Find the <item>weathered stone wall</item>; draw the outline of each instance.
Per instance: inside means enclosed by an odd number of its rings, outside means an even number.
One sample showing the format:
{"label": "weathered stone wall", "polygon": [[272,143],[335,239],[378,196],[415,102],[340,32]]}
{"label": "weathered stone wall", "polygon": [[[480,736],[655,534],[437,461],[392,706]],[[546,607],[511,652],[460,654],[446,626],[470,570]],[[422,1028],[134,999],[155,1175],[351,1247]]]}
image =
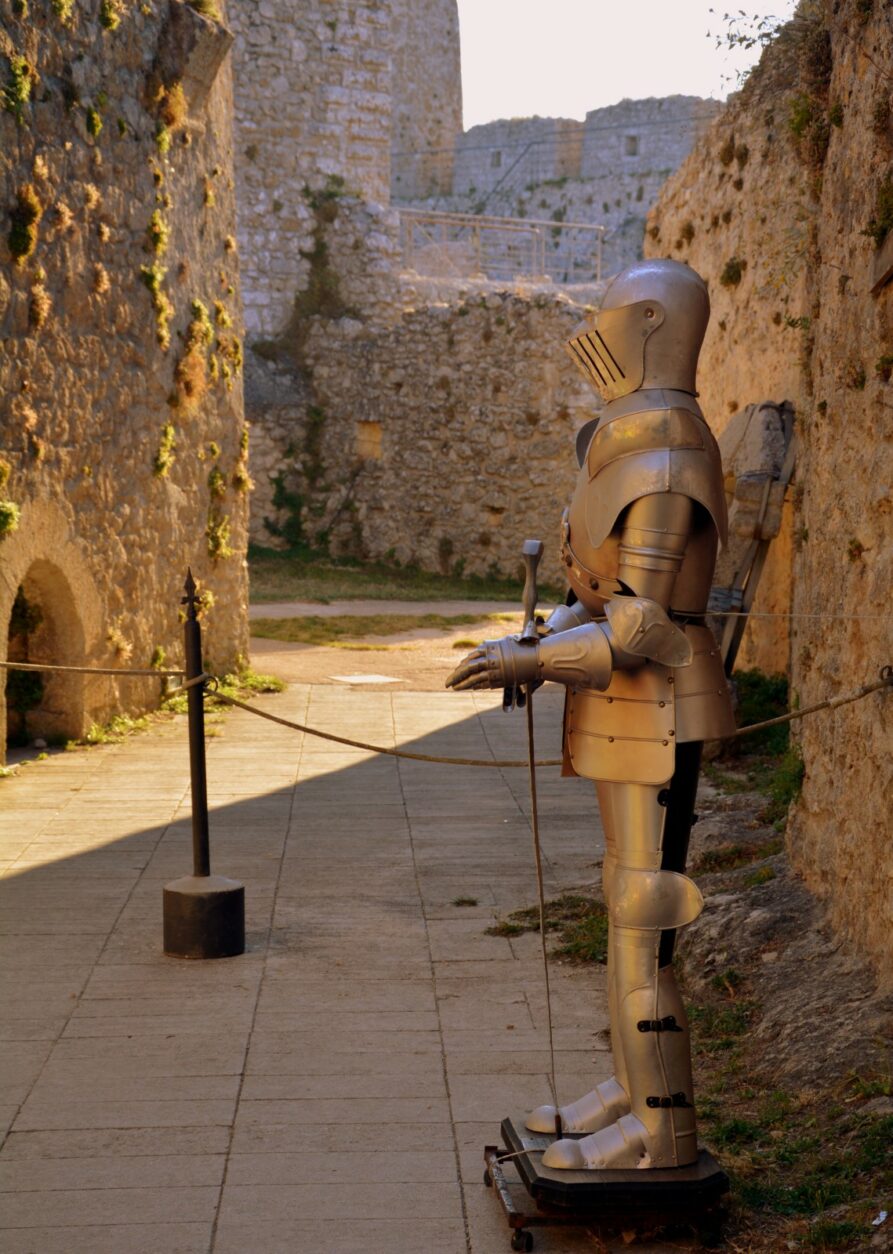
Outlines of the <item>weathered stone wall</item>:
{"label": "weathered stone wall", "polygon": [[[315,320],[306,343],[310,397],[289,383],[282,364],[265,367],[269,387],[259,386],[256,402],[264,411],[264,445],[257,444],[257,478],[279,466],[281,509],[277,512],[270,492],[265,500],[280,531],[317,543],[321,533],[333,550],[389,558],[434,570],[516,574],[522,540],[535,533],[547,542],[542,577],[558,584],[563,579],[557,558],[560,515],[575,481],[574,433],[594,413],[595,396],[561,348],[583,311],[563,298],[494,292],[450,307],[434,305],[405,312],[394,326]],[[278,408],[268,403],[277,393],[283,399]]]}
{"label": "weathered stone wall", "polygon": [[[502,185],[506,184],[512,188],[562,178],[579,178],[582,146],[583,124],[572,119],[535,117],[501,120],[475,126],[461,135],[456,142],[455,163],[452,187],[444,189],[446,194],[473,199],[481,204]],[[502,212],[487,204],[487,212]]]}
{"label": "weathered stone wall", "polygon": [[[669,175],[678,167],[721,106],[716,102],[695,97],[677,96],[626,101],[588,113],[585,124],[567,119],[535,118],[498,121],[471,128],[457,142],[452,192],[424,200],[394,193],[403,202],[414,200],[417,207],[570,223],[598,224],[607,227],[602,273],[608,276],[641,257],[645,219]],[[587,266],[590,240],[557,230],[547,240],[549,271],[558,281],[577,281]]]}
{"label": "weathered stone wall", "polygon": [[[775,587],[757,608],[793,609],[789,663],[793,693],[802,706],[849,691],[875,677],[890,655],[890,591],[893,568],[890,533],[893,420],[893,284],[878,285],[893,226],[893,133],[890,121],[893,32],[888,5],[810,3],[764,56],[761,66],[673,179],[651,218],[650,253],[685,258],[709,280],[714,309],[699,382],[709,412],[721,415],[752,395],[791,398],[797,409],[798,464],[791,502],[793,542],[789,569],[778,563]],[[890,837],[892,699],[882,694],[805,720],[796,726],[805,764],[804,790],[787,829],[792,858],[810,886],[829,901],[834,922],[890,976],[893,846]],[[779,595],[786,583],[793,586],[789,604]],[[761,632],[777,629],[772,619],[763,621]]]}
{"label": "weathered stone wall", "polygon": [[291,317],[295,293],[307,287],[311,271],[317,215],[311,194],[326,186],[345,190],[362,200],[385,205],[389,199],[391,130],[393,102],[392,13],[390,0],[308,0],[297,6],[289,0],[261,0],[257,3],[233,5],[236,136],[239,214],[238,235],[241,249],[246,331],[253,338],[279,335]]}
{"label": "weathered stone wall", "polygon": [[462,98],[457,0],[391,0],[393,13],[391,62],[393,90],[391,140],[392,152],[391,179],[392,193],[395,198],[416,199],[450,191],[453,175],[453,148],[462,130]]}
{"label": "weathered stone wall", "polygon": [[[208,655],[215,667],[232,667],[246,649],[246,572],[247,472],[240,375],[241,341],[230,125],[232,93],[225,28],[177,1],[145,7],[78,2],[66,17],[48,0],[32,0],[17,16],[4,4],[0,29],[0,69],[6,108],[0,112],[0,413],[0,648],[5,656],[11,609],[19,586],[44,615],[28,641],[32,660],[78,665],[147,667],[164,650],[171,662],[181,659],[178,605],[187,563],[217,600],[206,619]],[[159,682],[46,678],[44,700],[29,719],[31,733],[79,735],[117,710],[145,708],[158,700]]]}
{"label": "weathered stone wall", "polygon": [[677,168],[688,155],[694,143],[721,109],[718,102],[694,96],[676,95],[660,98],[629,99],[588,112],[584,124],[580,176],[585,180],[608,180],[619,175],[624,177],[645,176],[655,171],[668,173]]}

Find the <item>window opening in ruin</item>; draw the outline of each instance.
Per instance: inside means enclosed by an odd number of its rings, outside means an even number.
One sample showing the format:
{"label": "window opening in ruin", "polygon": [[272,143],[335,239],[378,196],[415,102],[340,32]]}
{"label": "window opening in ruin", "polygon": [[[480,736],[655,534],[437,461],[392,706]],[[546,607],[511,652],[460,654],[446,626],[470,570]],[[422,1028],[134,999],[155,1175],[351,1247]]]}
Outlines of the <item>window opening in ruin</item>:
{"label": "window opening in ruin", "polygon": [[356,426],[356,453],[359,458],[365,459],[380,460],[382,456],[382,428],[380,423],[376,421],[357,421]]}
{"label": "window opening in ruin", "polygon": [[[83,629],[70,586],[61,571],[51,563],[40,560],[32,565],[16,592],[9,618],[7,660],[34,663],[46,662],[61,665],[82,665],[84,661]],[[52,672],[9,670],[5,679],[7,748],[22,748],[41,738],[50,745],[83,735],[84,701],[84,676]]]}
{"label": "window opening in ruin", "polygon": [[639,137],[635,135],[626,135],[624,142],[624,152],[626,156],[636,156],[639,152]]}
{"label": "window opening in ruin", "polygon": [[501,168],[502,164],[502,154],[499,150],[491,152],[491,168],[496,169]]}

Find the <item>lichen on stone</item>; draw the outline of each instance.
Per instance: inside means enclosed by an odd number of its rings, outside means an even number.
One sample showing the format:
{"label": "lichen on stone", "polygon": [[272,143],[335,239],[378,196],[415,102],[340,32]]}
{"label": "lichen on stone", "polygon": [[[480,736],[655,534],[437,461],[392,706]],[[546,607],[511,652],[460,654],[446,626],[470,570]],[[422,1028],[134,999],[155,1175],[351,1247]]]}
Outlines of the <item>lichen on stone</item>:
{"label": "lichen on stone", "polygon": [[29,309],[29,325],[34,329],[40,329],[46,322],[52,307],[52,299],[43,282],[37,281],[32,288]]}
{"label": "lichen on stone", "polygon": [[105,30],[113,31],[117,29],[120,24],[123,10],[122,0],[101,0],[99,15],[100,24]]}
{"label": "lichen on stone", "polygon": [[215,562],[232,556],[230,524],[228,517],[220,513],[212,506],[209,511],[206,529],[207,548],[209,557]]}
{"label": "lichen on stone", "polygon": [[19,506],[13,501],[2,499],[0,503],[0,540],[16,530],[19,525],[21,514]]}
{"label": "lichen on stone", "polygon": [[150,266],[141,266],[140,271],[142,282],[150,293],[156,318],[156,338],[160,347],[166,351],[170,344],[170,333],[169,324],[175,310],[172,303],[164,290],[163,284],[167,269],[157,262]]}
{"label": "lichen on stone", "polygon": [[160,210],[156,209],[150,217],[147,229],[147,234],[150,250],[157,256],[162,256],[167,250],[170,233],[169,227]]}
{"label": "lichen on stone", "polygon": [[36,247],[38,236],[38,226],[43,213],[43,206],[33,185],[27,182],[17,192],[17,202],[10,214],[11,226],[8,238],[8,245],[13,259],[20,264],[33,254]]}
{"label": "lichen on stone", "polygon": [[10,67],[8,76],[2,92],[2,100],[3,108],[12,114],[21,125],[24,119],[24,107],[29,102],[37,77],[36,71],[24,56],[12,55],[10,59]]}
{"label": "lichen on stone", "polygon": [[212,20],[219,21],[223,20],[218,0],[187,0],[187,3],[200,14]]}
{"label": "lichen on stone", "polygon": [[175,460],[176,440],[174,424],[168,422],[162,427],[160,443],[153,459],[153,475],[157,478],[166,478]]}

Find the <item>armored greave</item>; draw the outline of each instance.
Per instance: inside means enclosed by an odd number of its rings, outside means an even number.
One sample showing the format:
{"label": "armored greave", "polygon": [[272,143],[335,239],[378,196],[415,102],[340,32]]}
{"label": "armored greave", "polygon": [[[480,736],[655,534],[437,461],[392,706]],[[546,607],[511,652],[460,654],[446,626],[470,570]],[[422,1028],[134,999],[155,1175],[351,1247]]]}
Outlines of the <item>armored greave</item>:
{"label": "armored greave", "polygon": [[[688,1026],[671,963],[676,927],[694,918],[700,910],[700,894],[691,882],[683,878],[700,757],[700,744],[684,744],[677,748],[677,769],[669,788],[601,783],[597,786],[606,838],[603,884],[609,912],[608,995],[616,1076],[561,1111],[566,1130],[592,1132],[580,1141],[559,1141],[544,1155],[544,1164],[551,1167],[594,1168],[685,1165],[697,1159],[697,1144],[693,1102]],[[547,1132],[554,1126],[554,1108],[542,1107],[532,1115],[528,1125]]]}

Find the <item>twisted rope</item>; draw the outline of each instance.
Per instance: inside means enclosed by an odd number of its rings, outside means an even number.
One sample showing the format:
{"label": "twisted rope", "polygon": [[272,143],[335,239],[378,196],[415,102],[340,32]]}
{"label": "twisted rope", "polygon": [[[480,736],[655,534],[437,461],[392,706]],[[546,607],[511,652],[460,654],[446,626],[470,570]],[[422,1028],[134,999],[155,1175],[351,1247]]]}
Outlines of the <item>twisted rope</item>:
{"label": "twisted rope", "polygon": [[[438,756],[370,744],[317,729],[273,714],[218,692],[214,692],[216,699],[278,724],[319,738],[350,747],[394,757],[424,762],[450,765],[495,768],[527,768],[532,764],[526,759],[492,760]],[[835,708],[861,699],[877,690],[893,686],[893,667],[884,666],[879,679],[863,686],[854,692],[838,697],[830,698],[811,706],[774,718],[736,729],[728,738],[746,735],[762,729],[790,722],[826,708]],[[541,767],[562,765],[563,758],[537,760],[533,765]]]}
{"label": "twisted rope", "polygon": [[[526,759],[482,759],[439,756],[375,745],[342,736],[277,716],[218,691],[219,679],[204,672],[167,693],[168,698],[199,684],[213,695],[217,700],[287,728],[349,747],[392,757],[437,764],[491,768],[527,768],[532,764]],[[736,729],[726,739],[735,738],[794,721],[825,709],[833,709],[860,700],[876,691],[893,686],[893,666],[883,666],[878,679],[842,696],[828,698],[813,705],[770,719]],[[51,671],[149,677],[183,677],[183,670],[127,669],[72,667],[47,664],[0,662],[0,667],[10,670]],[[563,758],[539,759],[533,765],[539,767],[562,766]]]}

